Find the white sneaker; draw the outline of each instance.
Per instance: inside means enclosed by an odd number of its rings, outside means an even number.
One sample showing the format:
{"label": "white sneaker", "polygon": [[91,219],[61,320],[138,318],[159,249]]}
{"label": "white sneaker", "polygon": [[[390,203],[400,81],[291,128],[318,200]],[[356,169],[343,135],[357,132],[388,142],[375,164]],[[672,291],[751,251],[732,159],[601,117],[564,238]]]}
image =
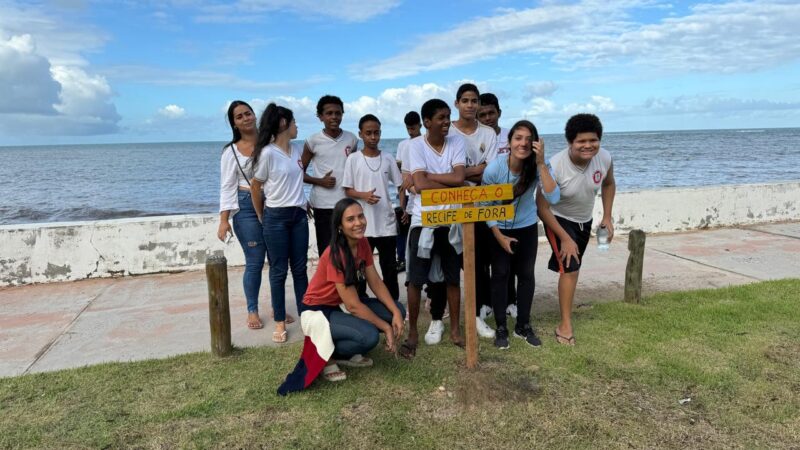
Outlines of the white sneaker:
{"label": "white sneaker", "polygon": [[509,315],[513,318],[516,319],[518,314],[517,306],[516,304],[512,304],[507,306],[506,313]]}
{"label": "white sneaker", "polygon": [[495,331],[487,324],[486,324],[484,320],[479,317],[476,317],[476,324],[477,332],[480,337],[493,339],[495,336]]}
{"label": "white sneaker", "polygon": [[425,335],[424,339],[427,345],[435,345],[441,342],[442,335],[444,330],[444,323],[440,320],[432,320],[430,324],[429,328]]}
{"label": "white sneaker", "polygon": [[493,311],[491,307],[487,305],[484,305],[480,307],[479,315],[481,319],[485,319],[489,317],[493,314]]}

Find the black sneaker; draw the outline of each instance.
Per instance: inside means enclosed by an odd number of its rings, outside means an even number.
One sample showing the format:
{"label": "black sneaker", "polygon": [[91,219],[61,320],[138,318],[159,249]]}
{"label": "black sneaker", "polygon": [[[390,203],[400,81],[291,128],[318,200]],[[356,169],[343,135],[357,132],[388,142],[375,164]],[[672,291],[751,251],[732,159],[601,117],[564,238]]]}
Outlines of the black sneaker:
{"label": "black sneaker", "polygon": [[537,337],[535,333],[529,324],[520,329],[515,327],[514,335],[525,340],[529,345],[536,347],[541,346],[541,340]]}
{"label": "black sneaker", "polygon": [[397,261],[396,264],[396,271],[399,273],[404,272],[406,269],[405,261]]}
{"label": "black sneaker", "polygon": [[507,328],[503,326],[499,326],[495,331],[495,335],[494,346],[499,349],[508,349],[509,347],[508,332]]}

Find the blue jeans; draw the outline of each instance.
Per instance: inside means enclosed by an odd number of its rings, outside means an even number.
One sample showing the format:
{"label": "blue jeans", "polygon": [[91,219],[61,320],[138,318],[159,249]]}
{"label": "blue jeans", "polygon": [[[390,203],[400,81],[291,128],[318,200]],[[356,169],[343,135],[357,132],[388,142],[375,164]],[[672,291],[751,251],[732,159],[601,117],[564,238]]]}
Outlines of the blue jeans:
{"label": "blue jeans", "polygon": [[258,313],[258,299],[262,278],[262,273],[266,252],[266,246],[263,236],[263,227],[259,221],[252,203],[250,191],[238,190],[239,211],[233,217],[233,230],[242,248],[245,258],[245,271],[243,277],[243,288],[247,302],[248,313]]}
{"label": "blue jeans", "polygon": [[298,313],[302,312],[302,301],[308,285],[307,268],[307,256],[309,240],[308,220],[305,210],[299,207],[286,207],[274,208],[266,207],[264,211],[263,226],[263,234],[267,249],[267,256],[269,263],[269,277],[271,293],[271,300],[274,313],[274,321],[279,322],[285,320],[285,284],[289,267],[291,267],[295,297]]}
{"label": "blue jeans", "polygon": [[[341,311],[335,311],[330,314],[329,321],[331,333],[335,348],[334,353],[334,358],[347,359],[357,354],[365,354],[378,345],[380,331],[372,323]],[[389,310],[377,298],[369,298],[361,300],[381,319],[391,324],[393,317]],[[395,300],[395,304],[400,311],[401,317],[405,317],[405,310],[402,304]]]}

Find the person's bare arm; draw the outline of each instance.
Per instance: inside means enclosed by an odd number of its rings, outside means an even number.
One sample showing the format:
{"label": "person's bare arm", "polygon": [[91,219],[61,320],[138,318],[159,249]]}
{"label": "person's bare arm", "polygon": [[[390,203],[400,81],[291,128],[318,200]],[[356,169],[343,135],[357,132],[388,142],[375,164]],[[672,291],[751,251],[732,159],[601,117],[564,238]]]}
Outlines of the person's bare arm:
{"label": "person's bare arm", "polygon": [[330,189],[335,187],[336,179],[330,175],[333,173],[330,171],[321,178],[311,176],[306,173],[308,167],[314,156],[306,142],[301,158],[304,173],[303,178],[304,183],[315,185]]}
{"label": "person's bare arm", "polygon": [[550,204],[544,197],[541,192],[537,191],[536,201],[538,214],[542,221],[548,229],[552,230],[558,237],[561,243],[560,253],[557,255],[568,267],[573,257],[579,263],[580,257],[577,245],[571,237],[558,222],[550,209]]}
{"label": "person's bare arm", "polygon": [[262,187],[264,183],[254,178],[252,178],[250,185],[251,199],[258,218],[259,222],[263,223],[263,208]]}
{"label": "person's bare arm", "polygon": [[616,189],[615,180],[613,172],[613,162],[601,186],[601,197],[603,208],[603,217],[600,225],[605,227],[608,231],[608,240],[610,243],[614,235],[614,231],[612,214],[612,210]]}

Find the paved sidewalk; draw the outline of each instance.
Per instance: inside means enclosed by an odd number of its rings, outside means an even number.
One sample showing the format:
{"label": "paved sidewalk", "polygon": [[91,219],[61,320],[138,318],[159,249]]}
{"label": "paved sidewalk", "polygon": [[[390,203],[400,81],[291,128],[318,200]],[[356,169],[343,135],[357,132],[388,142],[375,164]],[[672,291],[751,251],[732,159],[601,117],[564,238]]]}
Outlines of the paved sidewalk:
{"label": "paved sidewalk", "polygon": [[[0,377],[55,370],[112,361],[139,360],[209,350],[207,290],[204,270],[180,273],[47,284],[0,289]],[[665,291],[720,287],[770,279],[800,278],[800,222],[647,236],[644,270],[644,295]],[[575,304],[622,299],[625,267],[628,253],[625,237],[617,237],[608,253],[599,253],[590,245],[581,274]],[[241,286],[242,268],[231,268],[229,272],[231,315],[234,346],[272,346],[268,278],[264,276],[261,307],[265,328],[255,331],[245,328],[246,308]],[[546,270],[549,247],[541,242],[537,262],[534,314],[557,309],[557,275]],[[297,322],[289,326],[290,341],[301,340],[302,333]],[[287,308],[295,315],[290,279],[287,288]],[[316,267],[310,266],[309,277]]]}

